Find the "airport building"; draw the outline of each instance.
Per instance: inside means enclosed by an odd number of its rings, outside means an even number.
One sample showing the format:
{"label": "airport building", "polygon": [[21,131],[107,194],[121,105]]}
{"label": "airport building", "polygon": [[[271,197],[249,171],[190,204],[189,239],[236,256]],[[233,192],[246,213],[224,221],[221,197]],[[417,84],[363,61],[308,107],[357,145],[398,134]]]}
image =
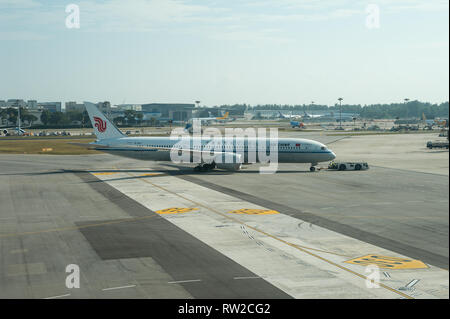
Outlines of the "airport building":
{"label": "airport building", "polygon": [[179,103],[175,104],[171,103],[150,103],[148,104],[142,104],[142,111],[147,118],[151,114],[156,114],[154,115],[160,114],[159,119],[165,121],[163,120],[183,121],[187,121],[192,118],[192,113],[195,108],[195,104],[189,104]]}
{"label": "airport building", "polygon": [[27,103],[27,107],[30,109],[36,109],[38,108],[38,104],[36,100],[28,100]]}
{"label": "airport building", "polygon": [[[73,112],[73,111],[77,112],[81,112],[85,111],[85,107],[84,103],[77,103],[73,101],[71,101],[65,103],[65,112]],[[104,101],[106,102],[101,102],[97,103],[98,108],[105,114],[109,114],[111,111],[111,105],[109,101]]]}
{"label": "airport building", "polygon": [[49,110],[51,112],[61,112],[61,102],[37,102],[38,108],[43,109]]}
{"label": "airport building", "polygon": [[26,102],[22,99],[8,99],[7,101],[1,100],[0,101],[0,107],[7,107],[5,108],[12,107],[20,107],[24,108],[27,107],[27,102]]}
{"label": "airport building", "polygon": [[84,103],[77,103],[73,101],[71,101],[65,103],[65,111],[68,112],[83,112],[85,109]]}

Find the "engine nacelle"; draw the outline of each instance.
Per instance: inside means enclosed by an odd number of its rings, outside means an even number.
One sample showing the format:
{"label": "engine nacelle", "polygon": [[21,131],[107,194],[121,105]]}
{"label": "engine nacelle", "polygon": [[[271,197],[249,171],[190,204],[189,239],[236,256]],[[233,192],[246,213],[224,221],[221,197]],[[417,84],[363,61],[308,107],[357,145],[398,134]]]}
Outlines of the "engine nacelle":
{"label": "engine nacelle", "polygon": [[220,169],[222,169],[230,171],[239,171],[241,168],[242,164],[240,163],[219,163],[221,164],[216,164],[216,167]]}
{"label": "engine nacelle", "polygon": [[241,169],[242,164],[241,160],[241,156],[242,155],[233,153],[235,154],[226,153],[228,154],[224,154],[216,155],[214,159],[215,164],[217,168],[226,170],[231,171],[237,171]]}

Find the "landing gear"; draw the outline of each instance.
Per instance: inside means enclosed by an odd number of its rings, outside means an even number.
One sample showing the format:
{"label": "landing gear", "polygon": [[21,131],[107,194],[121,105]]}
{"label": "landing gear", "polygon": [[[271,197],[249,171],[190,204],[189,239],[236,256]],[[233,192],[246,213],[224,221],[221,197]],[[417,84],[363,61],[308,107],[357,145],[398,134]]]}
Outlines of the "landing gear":
{"label": "landing gear", "polygon": [[213,162],[209,164],[201,164],[195,167],[194,170],[194,171],[199,172],[205,172],[214,169],[216,166],[217,165]]}
{"label": "landing gear", "polygon": [[317,171],[316,170],[315,165],[316,167],[317,163],[311,163],[310,171],[313,172]]}

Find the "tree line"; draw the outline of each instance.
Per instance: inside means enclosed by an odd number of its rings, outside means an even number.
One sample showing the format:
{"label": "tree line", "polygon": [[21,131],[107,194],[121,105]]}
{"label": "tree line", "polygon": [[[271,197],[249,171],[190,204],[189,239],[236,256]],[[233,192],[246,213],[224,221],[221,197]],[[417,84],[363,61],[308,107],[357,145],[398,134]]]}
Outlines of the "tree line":
{"label": "tree line", "polygon": [[[416,100],[405,103],[378,104],[366,105],[359,105],[342,104],[342,112],[348,113],[359,114],[361,118],[374,119],[378,119],[389,118],[393,119],[398,118],[422,118],[423,114],[427,118],[432,119],[438,117],[449,117],[449,101],[438,104],[433,104],[426,102],[421,102]],[[233,105],[224,105],[216,106],[217,108],[230,110],[230,115],[233,115],[234,111],[238,113],[242,113],[247,110],[259,111],[263,110],[278,111],[294,111],[307,112],[322,111],[338,113],[340,109],[339,103],[332,106],[315,104],[305,105],[307,104],[297,105],[283,105],[271,104],[259,105],[235,104]]]}

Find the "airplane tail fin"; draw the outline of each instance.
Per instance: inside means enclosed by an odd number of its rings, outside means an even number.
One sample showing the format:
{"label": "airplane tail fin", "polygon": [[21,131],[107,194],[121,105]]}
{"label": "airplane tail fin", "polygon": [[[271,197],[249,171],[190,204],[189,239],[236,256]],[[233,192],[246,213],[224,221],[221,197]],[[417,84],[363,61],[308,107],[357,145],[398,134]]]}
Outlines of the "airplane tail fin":
{"label": "airplane tail fin", "polygon": [[215,118],[217,119],[215,120],[224,120],[228,118],[229,112],[226,112],[223,116]]}
{"label": "airplane tail fin", "polygon": [[189,131],[192,127],[193,126],[192,123],[187,123],[184,129],[184,131]]}
{"label": "airplane tail fin", "polygon": [[101,112],[95,104],[88,102],[84,102],[85,107],[89,115],[90,120],[93,126],[95,134],[99,140],[113,138],[117,138],[125,136],[105,115]]}

